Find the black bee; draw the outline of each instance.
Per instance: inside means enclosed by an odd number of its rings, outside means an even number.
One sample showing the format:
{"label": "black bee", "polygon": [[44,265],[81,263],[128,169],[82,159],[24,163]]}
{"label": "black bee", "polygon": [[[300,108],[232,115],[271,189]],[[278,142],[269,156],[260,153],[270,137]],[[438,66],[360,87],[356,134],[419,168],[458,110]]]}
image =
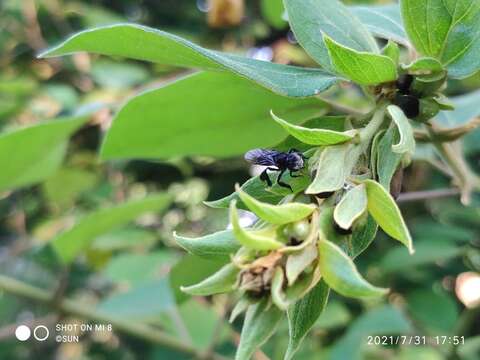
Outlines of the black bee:
{"label": "black bee", "polygon": [[306,157],[300,152],[295,149],[288,150],[288,153],[267,149],[254,149],[247,152],[244,156],[245,160],[253,164],[267,166],[267,168],[261,173],[260,178],[262,181],[266,181],[269,187],[273,185],[268,175],[268,170],[275,171],[279,171],[277,179],[277,184],[282,187],[289,188],[292,192],[293,190],[291,186],[281,181],[283,174],[288,170],[291,177],[300,177],[292,174],[304,168]]}

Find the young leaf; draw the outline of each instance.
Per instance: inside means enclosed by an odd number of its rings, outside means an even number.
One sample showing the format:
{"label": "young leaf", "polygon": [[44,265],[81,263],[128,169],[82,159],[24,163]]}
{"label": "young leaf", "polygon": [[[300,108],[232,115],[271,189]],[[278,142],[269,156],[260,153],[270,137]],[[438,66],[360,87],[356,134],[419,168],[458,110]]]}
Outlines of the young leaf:
{"label": "young leaf", "polygon": [[391,195],[378,183],[372,180],[366,180],[365,183],[367,191],[368,205],[368,210],[369,212],[378,224],[388,235],[401,242],[406,246],[411,254],[414,252],[411,236],[398,207]]}
{"label": "young leaf", "polygon": [[401,0],[401,7],[402,15],[408,35],[417,50],[420,54],[438,59],[448,70],[449,76],[456,78],[464,78],[474,73],[480,69],[480,59],[477,54],[480,48],[480,4],[477,0],[459,0],[455,1],[435,0]]}
{"label": "young leaf", "polygon": [[406,70],[411,74],[422,75],[443,72],[444,70],[443,66],[437,59],[429,57],[423,57],[416,60],[410,64],[402,67]]}
{"label": "young leaf", "polygon": [[400,165],[403,155],[404,154],[395,153],[392,148],[394,144],[399,142],[400,137],[397,126],[391,126],[384,134],[378,142],[378,147],[376,163],[376,171],[378,182],[388,191],[390,191],[390,184],[394,174]]}
{"label": "young leaf", "polygon": [[388,4],[386,5],[371,5],[353,6],[349,8],[367,28],[371,33],[377,37],[397,42],[409,48],[410,44],[404,29],[400,12],[400,8],[398,4]]}
{"label": "young leaf", "polygon": [[324,40],[333,65],[336,72],[361,85],[375,85],[395,80],[398,76],[395,64],[392,59],[387,56],[366,52],[362,52],[343,46],[326,35],[324,35]]}
{"label": "young leaf", "polygon": [[160,211],[168,207],[171,201],[171,195],[161,194],[152,194],[140,200],[132,200],[115,206],[101,209],[89,214],[76,223],[73,227],[56,237],[51,244],[63,262],[70,263],[82,251],[88,248],[89,246],[97,237],[106,233],[121,225],[125,224],[133,220],[145,212]]}
{"label": "young leaf", "polygon": [[348,255],[353,259],[362,253],[372,242],[375,238],[378,228],[377,224],[371,215],[368,215],[365,223],[360,224],[354,229],[350,243],[351,245]]}
{"label": "young leaf", "polygon": [[240,243],[246,247],[250,249],[261,250],[272,250],[277,249],[283,246],[283,244],[275,239],[276,233],[273,229],[269,228],[260,230],[251,230],[247,231],[240,226],[239,221],[238,214],[236,206],[236,202],[237,201],[233,200],[230,205],[230,221],[233,228],[233,232],[235,236]]}
{"label": "young leaf", "polygon": [[315,244],[311,244],[306,247],[289,255],[285,266],[286,276],[289,285],[292,285],[296,281],[298,277],[318,256],[318,252]]}
{"label": "young leaf", "polygon": [[249,307],[247,311],[241,334],[240,342],[237,349],[235,360],[249,360],[254,352],[259,347],[270,338],[282,317],[283,313],[279,308],[270,304],[266,298],[260,302]]}
{"label": "young leaf", "polygon": [[349,149],[349,144],[343,144],[341,145],[336,145],[327,147],[322,151],[317,167],[315,178],[305,192],[308,194],[314,194],[335,191],[341,188],[344,184],[349,169],[346,169],[347,165],[346,159]]}
{"label": "young leaf", "polygon": [[353,262],[338,246],[327,240],[322,240],[318,242],[319,250],[319,265],[324,281],[333,289],[344,296],[357,298],[368,297],[375,297],[385,295],[389,289],[375,287],[367,282],[358,272]]}
{"label": "young leaf", "polygon": [[271,111],[271,117],[291,135],[305,144],[321,146],[332,145],[346,142],[352,139],[356,133],[355,129],[343,132],[339,132],[325,129],[313,129],[291,124],[280,118]]}
{"label": "young leaf", "polygon": [[289,344],[284,359],[288,360],[292,359],[297,350],[299,349],[302,342],[305,337],[323,311],[327,303],[330,289],[324,281],[320,281],[314,288],[301,299],[288,309],[287,314],[289,325]]}
{"label": "young leaf", "polygon": [[388,57],[397,65],[398,65],[400,58],[400,49],[398,45],[394,42],[390,40],[389,40],[387,44],[382,50],[382,55],[384,55]]}
{"label": "young leaf", "polygon": [[341,228],[346,229],[350,229],[355,220],[357,220],[367,209],[367,196],[364,184],[360,184],[351,190],[346,193],[342,199],[335,208],[334,213],[334,217],[335,221]]}
{"label": "young leaf", "polygon": [[41,54],[40,57],[52,57],[66,55],[81,52],[87,52],[115,56],[119,56],[158,63],[215,71],[227,72],[236,77],[246,78],[274,92],[285,96],[300,97],[313,96],[328,88],[336,82],[336,78],[331,74],[319,69],[312,69],[289,66],[267,62],[205,49],[182,38],[172,34],[155,29],[133,24],[116,24],[83,31],[74,35],[58,46],[50,49]]}
{"label": "young leaf", "polygon": [[273,205],[259,201],[242,190],[237,184],[235,188],[238,195],[245,205],[260,218],[272,224],[280,225],[298,221],[305,218],[311,214],[317,207],[313,204],[305,204],[296,202],[277,205]]}
{"label": "young leaf", "polygon": [[233,290],[237,281],[237,277],[239,273],[240,269],[232,264],[227,264],[217,272],[197,284],[188,286],[181,286],[180,289],[184,292],[190,295],[202,296],[206,296],[221,293],[229,292]]}
{"label": "young leaf", "polygon": [[[102,159],[131,158],[166,158],[175,156],[204,155],[227,157],[241,154],[255,147],[271,147],[285,138],[285,132],[269,120],[269,110],[273,109],[282,116],[286,115],[291,119],[299,123],[323,111],[323,103],[317,99],[292,99],[277,95],[242,78],[226,73],[205,72],[187,76],[160,88],[145,92],[129,100],[116,115],[112,125],[102,145],[101,154]],[[188,97],[188,106],[184,105]]]}
{"label": "young leaf", "polygon": [[42,181],[54,174],[61,165],[66,149],[68,138],[74,132],[88,120],[88,116],[87,117],[59,118],[55,120],[42,122],[37,125],[22,128],[10,131],[0,134],[0,191],[26,186]]}
{"label": "young leaf", "polygon": [[285,294],[283,290],[284,285],[285,277],[282,267],[276,267],[272,280],[271,287],[271,295],[272,301],[280,310],[286,311],[288,307],[288,302],[285,297]]}
{"label": "young leaf", "polygon": [[358,19],[338,0],[285,0],[284,2],[287,12],[290,25],[297,39],[302,46],[309,54],[315,60],[324,68],[333,72],[333,67],[323,40],[322,33],[331,37],[343,45],[359,51],[378,52],[378,47],[373,37]]}
{"label": "young leaf", "polygon": [[193,254],[206,259],[222,259],[229,258],[229,256],[237,251],[240,247],[240,245],[233,234],[232,230],[224,230],[198,238],[189,238],[177,235],[176,233],[173,234],[176,241],[182,248]]}
{"label": "young leaf", "polygon": [[394,105],[391,105],[386,109],[397,126],[400,136],[400,142],[392,146],[392,150],[396,153],[402,154],[404,153],[408,153],[413,155],[415,151],[415,140],[412,128],[408,119],[400,108]]}

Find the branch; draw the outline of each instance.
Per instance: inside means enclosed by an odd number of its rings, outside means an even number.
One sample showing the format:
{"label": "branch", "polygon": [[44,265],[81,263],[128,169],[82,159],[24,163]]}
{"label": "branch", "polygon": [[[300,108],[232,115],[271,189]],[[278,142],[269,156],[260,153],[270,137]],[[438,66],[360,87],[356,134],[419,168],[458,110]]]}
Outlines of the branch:
{"label": "branch", "polygon": [[415,139],[420,142],[452,142],[457,140],[480,126],[480,116],[471,120],[465,124],[461,126],[456,127],[447,129],[436,129],[433,136],[427,132],[419,130],[415,130]]}
{"label": "branch", "polygon": [[[453,143],[444,143],[434,140],[432,143],[440,154],[442,158],[452,171],[454,175],[455,183],[461,190],[461,202],[467,206],[470,202],[472,192],[480,187],[480,182],[478,178],[470,169],[461,152],[461,149]],[[437,134],[440,131],[433,123],[426,127],[429,135],[432,139],[435,139]]]}
{"label": "branch", "polygon": [[[117,330],[129,335],[167,347],[174,350],[188,354],[198,359],[206,358],[202,352],[189,345],[184,344],[175,338],[148,325],[143,324],[117,318],[96,311],[91,307],[82,305],[72,300],[64,299],[57,304],[57,308],[62,312],[88,320],[111,324]],[[47,305],[51,305],[52,293],[17,280],[6,276],[0,275],[0,289],[15,295],[27,298]],[[217,360],[224,360],[225,358],[218,354],[210,354],[208,359]]]}
{"label": "branch", "polygon": [[419,201],[449,197],[460,195],[460,190],[453,188],[451,189],[444,189],[430,190],[411,192],[401,193],[397,199],[397,203],[405,203],[410,202]]}

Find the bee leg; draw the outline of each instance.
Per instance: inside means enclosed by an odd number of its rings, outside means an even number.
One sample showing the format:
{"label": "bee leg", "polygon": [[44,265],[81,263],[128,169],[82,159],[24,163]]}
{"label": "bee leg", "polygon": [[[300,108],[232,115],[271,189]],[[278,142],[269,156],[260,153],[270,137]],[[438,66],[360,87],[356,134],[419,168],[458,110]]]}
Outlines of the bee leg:
{"label": "bee leg", "polygon": [[283,182],[281,180],[282,175],[285,173],[285,170],[281,170],[277,178],[277,184],[282,187],[284,187],[290,189],[293,193],[293,190],[291,186],[290,185]]}
{"label": "bee leg", "polygon": [[293,173],[294,172],[290,170],[289,173],[290,177],[294,178],[301,177],[301,175],[296,175]]}
{"label": "bee leg", "polygon": [[272,185],[272,183],[269,177],[267,172],[268,168],[267,168],[259,175],[260,180],[265,181],[267,183],[268,187],[271,187]]}

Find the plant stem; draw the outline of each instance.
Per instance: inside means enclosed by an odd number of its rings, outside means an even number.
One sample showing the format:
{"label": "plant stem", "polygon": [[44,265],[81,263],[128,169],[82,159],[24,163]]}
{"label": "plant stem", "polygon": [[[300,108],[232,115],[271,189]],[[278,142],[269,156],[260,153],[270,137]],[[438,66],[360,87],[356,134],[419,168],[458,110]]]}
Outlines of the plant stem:
{"label": "plant stem", "polygon": [[[64,299],[58,302],[56,307],[62,312],[88,320],[111,324],[117,330],[129,335],[137,337],[150,342],[165,346],[171,349],[191,355],[195,358],[200,359],[204,359],[204,354],[196,349],[192,346],[184,344],[173,337],[147,325],[117,318],[95,311],[92,307],[84,306],[73,300]],[[42,289],[30,285],[23,282],[6,276],[0,275],[0,289],[15,295],[27,298],[47,305],[51,304],[52,294]],[[209,359],[218,360],[224,360],[225,358],[218,354],[209,354]]]}
{"label": "plant stem", "polygon": [[456,196],[460,194],[460,190],[454,188],[452,189],[444,189],[428,190],[422,191],[408,192],[400,194],[397,200],[398,203],[402,203],[418,201],[447,197]]}
{"label": "plant stem", "polygon": [[[478,187],[478,180],[474,174],[470,171],[469,167],[464,158],[453,146],[455,144],[447,143],[442,143],[438,141],[433,141],[432,143],[445,161],[452,171],[459,187],[461,191],[461,202],[466,205],[470,203],[471,194],[474,188]],[[432,124],[431,126],[427,126],[427,130],[431,138],[435,140],[436,134],[436,127]]]}
{"label": "plant stem", "polygon": [[384,120],[386,104],[379,104],[372,117],[370,121],[360,132],[360,141],[362,145],[363,150],[366,150],[375,134],[376,134],[383,123]]}

